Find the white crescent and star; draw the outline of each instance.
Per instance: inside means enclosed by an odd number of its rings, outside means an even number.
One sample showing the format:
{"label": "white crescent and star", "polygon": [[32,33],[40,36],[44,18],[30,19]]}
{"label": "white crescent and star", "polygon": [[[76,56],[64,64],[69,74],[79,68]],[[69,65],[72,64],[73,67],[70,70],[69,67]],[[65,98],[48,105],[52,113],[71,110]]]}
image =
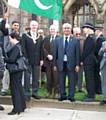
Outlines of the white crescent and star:
{"label": "white crescent and star", "polygon": [[35,3],[37,7],[43,10],[47,10],[51,8],[52,6],[53,5],[46,6],[41,3],[40,0],[34,0]]}

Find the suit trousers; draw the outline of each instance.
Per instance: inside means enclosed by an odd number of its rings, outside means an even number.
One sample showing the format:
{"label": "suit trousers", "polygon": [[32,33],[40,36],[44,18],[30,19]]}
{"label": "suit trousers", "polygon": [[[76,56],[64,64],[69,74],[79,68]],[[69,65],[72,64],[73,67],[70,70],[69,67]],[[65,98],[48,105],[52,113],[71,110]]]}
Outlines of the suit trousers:
{"label": "suit trousers", "polygon": [[58,73],[57,71],[54,71],[53,66],[52,64],[48,64],[50,65],[46,66],[46,70],[47,82],[47,89],[48,93],[52,94],[54,88],[54,94],[59,93],[59,86]]}
{"label": "suit trousers", "polygon": [[39,86],[40,72],[40,66],[38,65],[31,65],[32,79],[32,95],[37,95],[38,90]]}
{"label": "suit trousers", "polygon": [[30,86],[31,82],[30,84],[31,72],[30,67],[28,67],[28,70],[24,71],[24,93],[25,97],[30,97]]}
{"label": "suit trousers", "polygon": [[22,72],[18,72],[14,73],[10,73],[10,88],[12,97],[13,109],[15,112],[23,112],[26,107],[24,95],[23,91],[22,82]]}
{"label": "suit trousers", "polygon": [[84,65],[85,79],[87,92],[88,95],[86,95],[90,98],[94,98],[95,96],[95,84],[94,73],[95,69],[93,65]]}
{"label": "suit trousers", "polygon": [[4,74],[2,81],[2,87],[1,92],[7,92],[9,88],[10,80],[10,78],[9,73],[7,69],[5,69]]}
{"label": "suit trousers", "polygon": [[106,63],[103,68],[101,70],[101,84],[103,97],[103,100],[106,100]]}
{"label": "suit trousers", "polygon": [[59,71],[59,75],[60,85],[60,95],[63,99],[64,98],[67,96],[66,93],[66,80],[68,76],[68,98],[74,98],[74,96],[76,88],[77,78],[76,80],[77,74],[74,70],[71,71],[67,69],[67,64],[68,63],[64,62],[63,71]]}
{"label": "suit trousers", "polygon": [[95,68],[95,91],[97,94],[101,94],[102,93],[101,84],[100,69],[100,63],[98,63],[100,62],[96,63]]}

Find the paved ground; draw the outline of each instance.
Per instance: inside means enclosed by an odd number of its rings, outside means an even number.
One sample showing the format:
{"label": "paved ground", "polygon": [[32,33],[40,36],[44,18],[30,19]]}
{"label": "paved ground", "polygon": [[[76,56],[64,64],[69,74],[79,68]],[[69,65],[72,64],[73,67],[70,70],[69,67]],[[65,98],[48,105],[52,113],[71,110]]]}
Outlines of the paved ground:
{"label": "paved ground", "polygon": [[4,111],[0,111],[0,120],[106,120],[106,112],[89,111],[87,111],[74,110],[68,109],[61,109],[49,108],[45,108],[33,107],[26,109],[27,110],[23,113],[19,115],[16,115],[10,116],[6,114],[11,111],[12,107],[11,105],[4,105],[5,109]]}
{"label": "paved ground", "polygon": [[[57,101],[59,100],[51,99],[46,99],[36,100],[32,98],[30,102],[27,103],[28,108],[29,107],[33,107],[46,108],[50,108],[65,109],[80,110],[93,111],[106,112],[106,105],[102,106],[99,105],[99,102],[80,102],[82,101],[71,102],[67,100],[62,102]],[[7,105],[11,105],[11,100],[10,96],[0,96],[0,104]]]}

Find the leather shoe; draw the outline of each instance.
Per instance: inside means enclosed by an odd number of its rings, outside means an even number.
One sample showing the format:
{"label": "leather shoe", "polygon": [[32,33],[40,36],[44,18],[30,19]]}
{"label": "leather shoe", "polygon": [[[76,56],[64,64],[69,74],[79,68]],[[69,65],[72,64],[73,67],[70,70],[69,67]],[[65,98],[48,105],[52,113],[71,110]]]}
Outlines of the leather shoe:
{"label": "leather shoe", "polygon": [[100,105],[105,105],[106,104],[106,100],[102,100],[100,103]]}
{"label": "leather shoe", "polygon": [[2,106],[0,106],[0,110],[3,111],[4,109],[4,107]]}
{"label": "leather shoe", "polygon": [[68,98],[69,101],[74,102],[75,102],[75,99],[73,98]]}
{"label": "leather shoe", "polygon": [[13,111],[12,111],[7,114],[9,115],[14,115],[18,113],[14,111]]}
{"label": "leather shoe", "polygon": [[59,100],[57,101],[62,101],[67,100],[67,97],[61,97],[57,99]]}
{"label": "leather shoe", "polygon": [[7,92],[1,92],[0,95],[2,96],[6,96],[7,94]]}
{"label": "leather shoe", "polygon": [[31,96],[35,99],[41,99],[40,96],[34,95]]}

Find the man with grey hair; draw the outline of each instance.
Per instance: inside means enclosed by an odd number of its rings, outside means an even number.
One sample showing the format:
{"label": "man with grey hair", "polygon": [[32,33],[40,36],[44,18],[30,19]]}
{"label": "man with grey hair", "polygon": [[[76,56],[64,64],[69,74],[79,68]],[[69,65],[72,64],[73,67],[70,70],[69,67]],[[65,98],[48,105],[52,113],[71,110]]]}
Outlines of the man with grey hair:
{"label": "man with grey hair", "polygon": [[[42,63],[41,59],[42,55],[41,51],[42,53],[41,47],[42,49],[42,39],[37,37],[38,22],[34,20],[33,19],[30,23],[30,32],[26,33],[22,35],[22,44],[24,56],[28,59],[29,65],[31,69],[32,79],[32,97],[35,99],[39,99],[39,96],[37,94],[39,86],[38,84],[39,80],[39,74],[40,66],[40,62],[42,65]],[[26,100],[29,100],[30,98],[30,76],[29,74],[28,78],[27,78],[23,81],[25,82],[24,84],[25,94]]]}
{"label": "man with grey hair", "polygon": [[44,65],[46,68],[47,85],[47,93],[46,97],[50,97],[52,94],[52,92],[54,96],[52,97],[57,97],[57,95],[59,92],[59,85],[57,71],[54,71],[53,68],[53,61],[54,57],[53,59],[54,44],[55,40],[59,37],[57,34],[57,27],[55,25],[51,25],[49,29],[49,33],[50,33],[49,35],[45,37],[43,44],[44,59]]}
{"label": "man with grey hair", "polygon": [[74,37],[76,37],[79,43],[80,47],[80,69],[78,73],[77,82],[77,86],[78,92],[82,92],[83,80],[83,65],[81,63],[82,55],[84,43],[84,39],[81,34],[81,28],[79,27],[74,27],[73,29],[73,33]]}
{"label": "man with grey hair", "polygon": [[[67,100],[67,99],[72,102],[76,101],[75,100],[74,97],[75,93],[76,81],[76,77],[77,73],[79,70],[79,64],[80,60],[79,51],[79,44],[77,39],[71,34],[71,30],[72,28],[71,24],[67,23],[64,23],[63,26],[63,36],[58,38],[55,42],[54,55],[54,70],[58,70],[60,86],[60,96],[59,101]],[[66,76],[68,76],[68,97],[66,94],[66,84],[65,86],[66,80]]]}

